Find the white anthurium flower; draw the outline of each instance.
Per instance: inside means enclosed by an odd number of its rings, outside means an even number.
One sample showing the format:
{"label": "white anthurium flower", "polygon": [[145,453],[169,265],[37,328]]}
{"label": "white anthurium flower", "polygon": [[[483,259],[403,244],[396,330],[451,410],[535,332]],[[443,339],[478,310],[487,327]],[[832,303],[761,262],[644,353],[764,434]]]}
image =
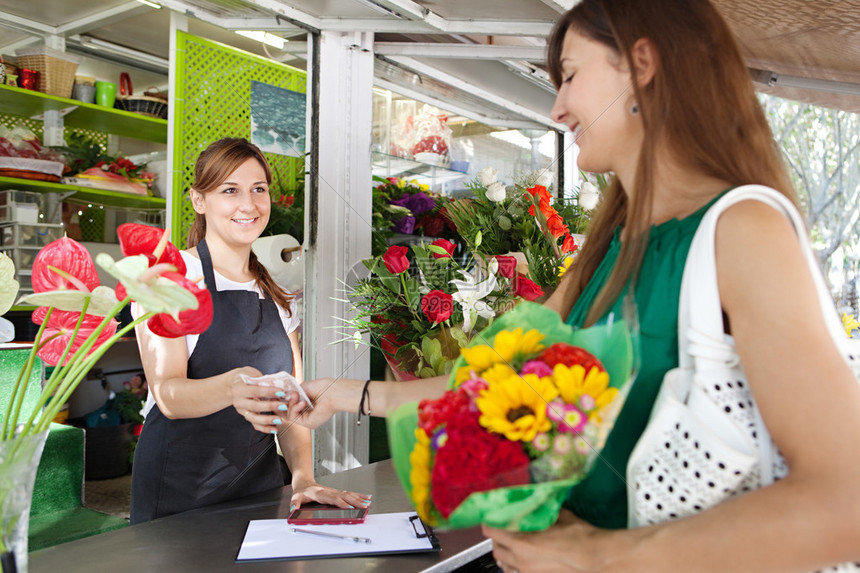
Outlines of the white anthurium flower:
{"label": "white anthurium flower", "polygon": [[20,286],[14,275],[15,271],[13,261],[4,253],[0,253],[0,314],[5,314],[13,304]]}
{"label": "white anthurium flower", "polygon": [[106,316],[115,311],[115,307],[118,303],[114,290],[101,284],[90,292],[67,289],[36,293],[32,293],[22,297],[17,303],[39,306],[50,306],[62,311],[83,312],[85,299],[89,298],[89,303],[86,310],[86,314],[98,316]]}
{"label": "white anthurium flower", "polygon": [[461,307],[464,317],[463,332],[467,333],[471,332],[473,318],[482,317],[489,319],[496,315],[494,311],[483,299],[493,292],[497,286],[496,273],[498,269],[498,262],[494,257],[489,265],[488,276],[485,280],[478,282],[475,276],[464,271],[459,271],[465,280],[452,280],[448,283],[455,285],[458,291],[451,296]]}
{"label": "white anthurium flower", "polygon": [[199,304],[196,296],[183,286],[159,275],[169,268],[176,268],[171,265],[149,267],[149,263],[145,255],[130,256],[116,261],[105,253],[99,253],[96,257],[96,263],[113,276],[121,281],[131,299],[135,301],[148,312],[163,313],[169,314],[178,321],[178,316],[181,311],[188,309],[197,309]]}
{"label": "white anthurium flower", "polygon": [[478,180],[483,187],[488,187],[497,181],[498,170],[492,167],[486,167],[480,171],[477,175]]}
{"label": "white anthurium flower", "polygon": [[506,188],[504,184],[500,182],[494,182],[487,187],[487,191],[486,195],[489,200],[496,202],[500,202],[504,201],[507,196]]}
{"label": "white anthurium flower", "polygon": [[587,181],[580,186],[578,197],[578,200],[580,207],[586,210],[593,210],[598,204],[600,197],[600,191],[591,183]]}
{"label": "white anthurium flower", "polygon": [[554,178],[553,174],[549,169],[545,169],[540,171],[538,175],[535,183],[544,187],[549,188],[553,184]]}

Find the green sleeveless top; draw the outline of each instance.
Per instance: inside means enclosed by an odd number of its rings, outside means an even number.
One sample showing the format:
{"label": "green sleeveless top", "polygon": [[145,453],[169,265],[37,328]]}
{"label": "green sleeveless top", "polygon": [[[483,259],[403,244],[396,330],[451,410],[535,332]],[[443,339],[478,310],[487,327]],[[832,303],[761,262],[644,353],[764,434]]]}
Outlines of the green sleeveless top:
{"label": "green sleeveless top", "polygon": [[[640,327],[639,372],[600,457],[584,480],[570,490],[564,505],[581,518],[598,527],[616,529],[627,527],[626,467],[631,452],[645,428],[665,373],[678,365],[678,307],[682,274],[692,239],[706,211],[716,199],[682,220],[674,219],[652,227],[634,293]],[[582,325],[591,306],[610,275],[621,249],[620,229],[616,229],[615,235],[603,260],[572,309],[566,322],[575,326]],[[626,287],[610,311],[620,318]]]}

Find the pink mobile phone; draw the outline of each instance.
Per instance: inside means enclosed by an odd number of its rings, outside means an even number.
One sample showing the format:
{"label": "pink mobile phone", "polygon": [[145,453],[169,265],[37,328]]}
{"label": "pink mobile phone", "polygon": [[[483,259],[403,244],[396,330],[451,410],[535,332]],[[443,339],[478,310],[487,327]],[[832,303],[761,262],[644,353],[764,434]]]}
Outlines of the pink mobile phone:
{"label": "pink mobile phone", "polygon": [[368,512],[368,508],[341,508],[333,506],[315,505],[317,506],[307,506],[296,509],[290,514],[287,520],[289,524],[302,525],[325,524],[352,524],[363,523]]}

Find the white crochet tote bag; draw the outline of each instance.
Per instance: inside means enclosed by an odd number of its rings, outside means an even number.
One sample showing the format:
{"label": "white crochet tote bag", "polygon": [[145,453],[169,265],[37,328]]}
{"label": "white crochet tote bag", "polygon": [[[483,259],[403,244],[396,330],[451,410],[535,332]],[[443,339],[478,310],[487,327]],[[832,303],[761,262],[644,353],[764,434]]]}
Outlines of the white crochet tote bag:
{"label": "white crochet tote bag", "polygon": [[[731,336],[724,333],[716,270],[715,249],[716,222],[724,210],[740,201],[753,199],[761,201],[784,213],[794,224],[816,285],[822,310],[832,337],[850,364],[856,376],[860,377],[860,341],[847,338],[815,259],[802,218],[790,201],[773,189],[758,185],[746,185],[726,193],[706,213],[693,239],[683,274],[679,307],[679,366],[666,374],[646,428],[632,452],[627,469],[629,527],[662,522],[695,514],[729,498],[771,483],[788,473],[788,468],[765,427],[750,391]],[[836,566],[827,571],[860,571],[850,564]]]}

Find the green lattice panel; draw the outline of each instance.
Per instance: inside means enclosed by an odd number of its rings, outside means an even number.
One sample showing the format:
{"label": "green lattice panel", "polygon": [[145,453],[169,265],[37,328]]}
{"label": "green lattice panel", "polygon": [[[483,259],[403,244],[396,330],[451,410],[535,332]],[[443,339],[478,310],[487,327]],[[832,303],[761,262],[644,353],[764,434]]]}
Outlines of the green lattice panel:
{"label": "green lattice panel", "polygon": [[[182,32],[178,32],[176,105],[177,125],[175,132],[174,176],[173,187],[174,191],[172,220],[173,240],[182,249],[194,215],[187,192],[193,181],[193,169],[196,158],[210,143],[224,137],[251,137],[250,105],[251,82],[256,81],[302,93],[306,93],[306,73],[300,70]],[[302,159],[266,153],[273,172],[273,194],[295,189],[304,164]]]}
{"label": "green lattice panel", "polygon": [[[41,141],[43,134],[43,121],[31,119],[26,117],[6,114],[0,114],[0,124],[8,128],[12,128],[21,123],[33,132]],[[103,132],[87,130],[65,128],[63,137],[67,137],[69,133],[74,132],[82,133],[86,135],[102,146],[103,150],[107,148],[108,138],[108,134]]]}

